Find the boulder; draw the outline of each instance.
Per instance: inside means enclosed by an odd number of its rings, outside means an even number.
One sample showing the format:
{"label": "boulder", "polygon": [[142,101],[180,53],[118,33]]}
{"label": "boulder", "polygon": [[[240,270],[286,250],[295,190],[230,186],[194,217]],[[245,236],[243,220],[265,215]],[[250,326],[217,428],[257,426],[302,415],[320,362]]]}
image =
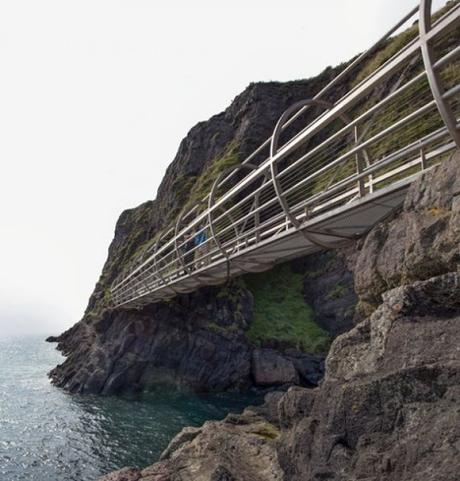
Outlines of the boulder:
{"label": "boulder", "polygon": [[299,380],[297,372],[292,361],[283,356],[275,350],[269,349],[254,349],[252,356],[252,366],[251,370],[254,381],[256,385],[263,386],[281,384],[298,383]]}

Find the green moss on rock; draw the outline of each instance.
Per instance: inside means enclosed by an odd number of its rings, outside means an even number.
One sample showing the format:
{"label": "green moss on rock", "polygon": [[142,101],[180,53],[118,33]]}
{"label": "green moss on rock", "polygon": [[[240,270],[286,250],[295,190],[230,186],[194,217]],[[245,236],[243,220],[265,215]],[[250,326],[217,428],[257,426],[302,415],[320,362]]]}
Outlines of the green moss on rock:
{"label": "green moss on rock", "polygon": [[254,427],[250,432],[255,435],[263,438],[267,440],[272,441],[278,438],[281,433],[279,429],[274,425],[268,422],[260,422],[262,423],[257,423]]}
{"label": "green moss on rock", "polygon": [[282,341],[305,352],[316,353],[324,353],[328,347],[330,342],[329,335],[315,323],[313,310],[305,301],[302,294],[303,276],[292,271],[289,265],[283,264],[266,273],[246,275],[244,279],[247,286],[253,295],[254,299],[254,311],[252,323],[247,333],[248,340],[259,346],[271,341]]}
{"label": "green moss on rock", "polygon": [[193,177],[193,182],[185,183],[186,187],[187,202],[185,209],[191,208],[202,201],[209,193],[214,182],[219,174],[226,169],[238,165],[240,162],[240,158],[238,154],[238,144],[234,141],[229,143],[221,155],[217,156],[203,172],[197,177]]}
{"label": "green moss on rock", "polygon": [[327,297],[329,299],[338,299],[342,297],[346,294],[347,290],[347,288],[344,284],[340,283],[337,283],[331,290],[328,294]]}

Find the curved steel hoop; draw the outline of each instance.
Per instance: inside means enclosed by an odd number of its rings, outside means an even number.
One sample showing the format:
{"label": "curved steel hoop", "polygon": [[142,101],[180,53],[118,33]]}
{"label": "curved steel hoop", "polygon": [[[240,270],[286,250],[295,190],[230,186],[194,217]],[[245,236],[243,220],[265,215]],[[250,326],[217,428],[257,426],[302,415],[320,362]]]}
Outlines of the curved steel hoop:
{"label": "curved steel hoop", "polygon": [[208,220],[211,236],[218,249],[223,256],[228,259],[229,255],[223,246],[217,235],[213,215],[214,208],[213,210],[214,201],[216,190],[222,178],[227,175],[231,172],[235,172],[242,169],[257,170],[258,167],[250,163],[246,163],[231,167],[225,169],[220,172],[214,182],[211,188],[208,200]]}
{"label": "curved steel hoop", "polygon": [[[301,223],[291,211],[288,201],[284,195],[282,187],[278,177],[278,167],[274,158],[278,151],[279,138],[284,125],[294,112],[309,106],[319,106],[329,111],[333,106],[331,103],[324,100],[314,99],[306,99],[295,103],[286,110],[281,116],[274,129],[270,144],[270,170],[275,192],[279,202],[287,218],[296,230],[300,233],[309,241],[323,248],[330,249],[331,245],[324,243],[312,235],[304,229],[301,229]],[[351,120],[343,113],[338,117],[347,125]]]}
{"label": "curved steel hoop", "polygon": [[432,20],[431,16],[432,4],[432,0],[420,0],[419,13],[419,34],[422,56],[429,85],[438,110],[443,121],[457,146],[460,148],[460,131],[457,127],[457,122],[449,102],[443,98],[444,90],[442,84],[442,80],[437,72],[434,68],[434,52],[428,36],[428,34],[432,28]]}

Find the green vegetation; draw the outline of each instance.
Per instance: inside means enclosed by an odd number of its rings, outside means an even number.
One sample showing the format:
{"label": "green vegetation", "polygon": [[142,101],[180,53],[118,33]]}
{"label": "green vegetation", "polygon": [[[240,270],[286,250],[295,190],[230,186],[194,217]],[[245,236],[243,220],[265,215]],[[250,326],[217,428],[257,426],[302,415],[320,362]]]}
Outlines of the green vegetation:
{"label": "green vegetation", "polygon": [[273,440],[277,439],[280,435],[280,431],[277,427],[272,424],[268,422],[260,422],[255,425],[250,432],[255,435],[259,436],[267,440]]}
{"label": "green vegetation", "polygon": [[[418,35],[419,31],[418,23],[405,30],[401,33],[389,39],[385,44],[378,52],[371,56],[363,68],[356,77],[353,84],[355,86],[369,75],[376,70]],[[456,4],[459,3],[459,0],[448,1],[446,5],[433,14],[433,21],[435,21],[443,15]]]}
{"label": "green vegetation", "polygon": [[328,348],[330,341],[329,335],[315,323],[313,311],[305,302],[302,295],[303,275],[293,272],[289,265],[285,264],[275,268],[271,271],[259,274],[252,274],[245,276],[245,283],[254,296],[254,316],[247,334],[250,341],[257,345],[262,345],[266,342],[275,340],[284,342],[306,352],[315,353],[324,353]]}
{"label": "green vegetation", "polygon": [[238,333],[239,329],[239,328],[238,324],[234,323],[233,323],[228,326],[221,326],[215,323],[212,322],[207,325],[207,329],[212,332],[221,336],[226,337],[230,335]]}
{"label": "green vegetation", "polygon": [[347,290],[347,287],[341,283],[337,283],[331,290],[327,295],[327,299],[331,300],[332,299],[338,299],[342,297],[346,294]]}
{"label": "green vegetation", "polygon": [[199,204],[201,200],[209,194],[211,188],[219,173],[230,167],[238,165],[240,161],[238,154],[238,144],[233,141],[228,144],[222,154],[213,159],[209,167],[202,172],[200,176],[184,177],[176,179],[174,186],[177,190],[176,191],[180,198],[184,198],[184,203],[179,203],[185,206],[185,210],[192,208],[194,205]]}
{"label": "green vegetation", "polygon": [[394,37],[388,40],[384,48],[377,52],[376,54],[372,55],[363,68],[356,77],[354,81],[353,86],[358,84],[374,71],[375,71],[389,59],[418,35],[418,25],[413,25],[413,26]]}
{"label": "green vegetation", "polygon": [[104,290],[104,293],[103,302],[105,306],[109,306],[111,302],[112,295],[109,287]]}
{"label": "green vegetation", "polygon": [[176,178],[173,183],[171,187],[171,191],[176,195],[177,199],[176,205],[175,209],[171,212],[170,217],[168,220],[169,225],[176,218],[180,211],[180,210],[187,201],[188,204],[189,195],[197,180],[198,176],[193,175],[187,176],[181,175]]}

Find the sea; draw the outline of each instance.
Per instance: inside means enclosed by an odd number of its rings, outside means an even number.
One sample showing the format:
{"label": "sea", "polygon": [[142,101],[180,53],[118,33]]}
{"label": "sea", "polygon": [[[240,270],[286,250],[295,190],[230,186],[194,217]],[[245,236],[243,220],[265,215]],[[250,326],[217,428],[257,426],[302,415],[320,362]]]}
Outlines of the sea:
{"label": "sea", "polygon": [[125,466],[144,467],[155,462],[173,437],[185,426],[197,426],[210,419],[221,419],[229,412],[241,412],[247,405],[260,402],[260,398],[252,394],[243,395],[234,393],[201,395],[162,389],[157,389],[133,398],[70,394],[50,384],[47,373],[64,359],[55,349],[55,345],[46,343],[43,336],[0,338],[0,481],[93,481],[102,475]]}

